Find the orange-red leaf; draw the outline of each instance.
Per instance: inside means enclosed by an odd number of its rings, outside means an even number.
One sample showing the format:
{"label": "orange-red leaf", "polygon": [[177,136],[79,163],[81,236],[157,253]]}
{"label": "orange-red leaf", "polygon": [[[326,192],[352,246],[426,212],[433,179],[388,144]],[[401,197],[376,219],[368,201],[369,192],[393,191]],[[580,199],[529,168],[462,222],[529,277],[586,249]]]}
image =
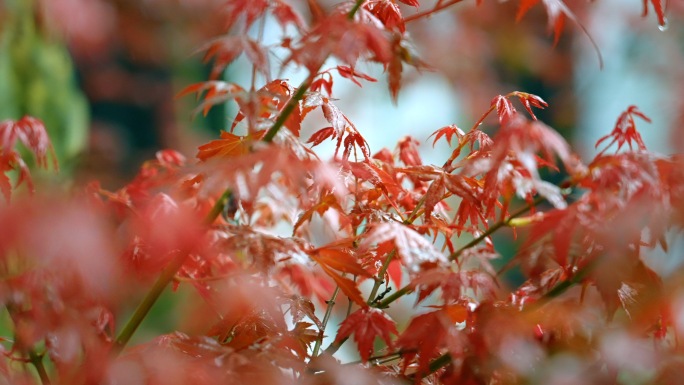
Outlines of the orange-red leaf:
{"label": "orange-red leaf", "polygon": [[221,133],[221,139],[212,141],[199,147],[197,158],[203,161],[215,157],[231,157],[243,155],[249,153],[252,142],[263,134],[264,131],[259,131],[257,134],[245,136],[239,136],[225,131]]}
{"label": "orange-red leaf", "polygon": [[361,293],[357,286],[355,282],[338,274],[334,272],[331,268],[324,264],[320,264],[321,267],[326,274],[332,278],[342,291],[351,300],[361,306],[367,306],[361,295]]}
{"label": "orange-red leaf", "polygon": [[332,248],[320,248],[313,251],[311,257],[312,259],[321,265],[325,265],[335,270],[345,273],[367,277],[371,277],[371,274],[364,270],[349,250]]}

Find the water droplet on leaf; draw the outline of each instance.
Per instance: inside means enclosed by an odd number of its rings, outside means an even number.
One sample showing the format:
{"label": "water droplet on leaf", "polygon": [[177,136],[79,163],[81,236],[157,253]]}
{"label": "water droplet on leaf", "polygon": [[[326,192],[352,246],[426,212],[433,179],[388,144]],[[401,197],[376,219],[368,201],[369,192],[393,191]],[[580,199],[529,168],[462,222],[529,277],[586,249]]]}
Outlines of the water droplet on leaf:
{"label": "water droplet on leaf", "polygon": [[663,19],[663,23],[661,24],[659,24],[658,29],[663,32],[667,30],[669,26],[668,20],[667,19]]}

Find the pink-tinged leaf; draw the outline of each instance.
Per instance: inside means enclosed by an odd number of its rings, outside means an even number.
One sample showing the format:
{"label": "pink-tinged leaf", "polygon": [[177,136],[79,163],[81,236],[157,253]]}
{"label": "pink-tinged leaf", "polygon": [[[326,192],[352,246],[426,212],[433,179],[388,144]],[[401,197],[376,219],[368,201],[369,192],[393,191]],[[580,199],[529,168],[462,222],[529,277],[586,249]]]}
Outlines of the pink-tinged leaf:
{"label": "pink-tinged leaf", "polygon": [[392,336],[398,334],[395,322],[385,313],[379,309],[366,306],[349,315],[340,326],[335,342],[339,342],[353,334],[362,360],[366,363],[373,352],[373,345],[376,337],[381,337],[389,347],[393,347]]}
{"label": "pink-tinged leaf", "polygon": [[3,168],[0,168],[0,191],[4,197],[8,204],[10,202],[11,196],[11,185],[10,180],[5,174],[4,166]]}
{"label": "pink-tinged leaf", "polygon": [[268,81],[270,81],[270,71],[269,54],[267,49],[259,43],[253,40],[249,39],[243,39],[242,41],[243,49],[245,54],[249,60],[261,74],[263,74]]}
{"label": "pink-tinged leaf", "polygon": [[322,104],[322,108],[324,115],[325,119],[330,123],[335,130],[336,135],[341,137],[345,133],[347,125],[348,125],[347,120],[343,113],[333,104],[326,98]]}
{"label": "pink-tinged leaf", "polygon": [[292,323],[297,323],[301,321],[306,317],[313,321],[318,328],[322,330],[323,326],[322,323],[315,313],[315,307],[311,300],[301,296],[293,295],[294,296],[284,298],[288,306],[288,310],[292,318]]}
{"label": "pink-tinged leaf", "polygon": [[243,88],[236,84],[222,81],[211,81],[196,83],[186,87],[177,94],[177,97],[181,97],[190,94],[195,93],[198,101],[203,96],[203,102],[197,107],[195,111],[201,111],[205,116],[214,105],[221,104],[229,100],[242,97],[246,94]]}
{"label": "pink-tinged leaf", "polygon": [[402,59],[399,55],[395,55],[388,64],[388,84],[391,98],[394,104],[396,104],[398,100],[398,96],[401,85],[401,79],[403,68]]}
{"label": "pink-tinged leaf", "polygon": [[283,28],[288,24],[292,24],[300,30],[303,30],[305,27],[303,20],[301,16],[292,6],[281,0],[277,0],[273,9],[272,12],[275,17]]}
{"label": "pink-tinged leaf", "polygon": [[442,201],[443,198],[446,191],[444,179],[445,178],[441,177],[432,182],[428,188],[425,194],[425,217],[428,222],[431,217],[432,212],[437,204]]}
{"label": "pink-tinged leaf", "polygon": [[491,106],[495,107],[497,114],[499,118],[499,122],[502,123],[507,120],[516,113],[516,110],[511,102],[509,101],[507,97],[502,95],[498,95],[498,96],[494,98],[491,102]]}
{"label": "pink-tinged leaf", "polygon": [[296,48],[292,50],[292,54],[285,60],[284,65],[294,61],[304,66],[312,72],[318,72],[322,63],[331,55],[337,58],[342,64],[354,68],[359,59],[369,59],[380,64],[387,64],[393,55],[388,37],[382,29],[380,23],[360,22],[348,18],[345,12],[340,11],[339,7],[337,12],[333,12],[318,23],[303,37]]}
{"label": "pink-tinged leaf", "polygon": [[223,2],[225,9],[225,28],[230,29],[239,20],[244,19],[244,30],[247,31],[252,26],[255,21],[264,15],[268,8],[270,1],[266,0],[228,0]]}
{"label": "pink-tinged leaf", "polygon": [[186,162],[185,156],[175,150],[165,149],[156,152],[155,156],[160,165],[166,168],[172,169],[184,166]]}
{"label": "pink-tinged leaf", "polygon": [[7,120],[0,122],[0,153],[6,153],[6,156],[10,156],[9,153],[13,151],[13,148],[18,140],[29,150],[34,154],[38,167],[47,167],[48,163],[48,156],[52,157],[54,169],[58,168],[54,151],[43,122],[36,118],[29,116],[25,116],[17,121]]}
{"label": "pink-tinged leaf", "polygon": [[244,47],[242,41],[244,40],[239,36],[223,36],[208,43],[198,51],[206,51],[202,60],[206,63],[213,59],[213,64],[210,76],[210,79],[215,80],[221,77],[221,75],[226,68],[238,57],[242,54]]}

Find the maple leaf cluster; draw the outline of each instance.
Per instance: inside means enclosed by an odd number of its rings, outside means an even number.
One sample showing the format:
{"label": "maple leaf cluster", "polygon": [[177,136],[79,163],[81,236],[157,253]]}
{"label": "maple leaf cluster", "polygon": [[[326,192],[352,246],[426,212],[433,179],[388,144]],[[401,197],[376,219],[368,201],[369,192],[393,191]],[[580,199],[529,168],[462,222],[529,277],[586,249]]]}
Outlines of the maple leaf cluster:
{"label": "maple leaf cluster", "polygon": [[[93,182],[73,193],[22,195],[16,185],[29,180],[29,169],[15,146],[20,143],[34,153],[37,166],[47,166],[52,147],[41,122],[31,117],[0,122],[0,188],[7,202],[0,209],[0,296],[11,324],[12,338],[1,336],[0,382],[13,384],[226,383],[291,384],[428,384],[621,383],[620,377],[639,372],[644,384],[674,383],[674,373],[682,369],[682,351],[677,338],[682,322],[681,270],[661,275],[648,265],[651,250],[669,250],[670,241],[684,226],[684,157],[650,153],[636,127],[650,118],[633,105],[620,115],[612,131],[596,143],[602,150],[585,164],[560,134],[536,118],[535,111],[549,106],[540,96],[518,91],[496,96],[470,130],[452,124],[435,130],[433,144],[445,140],[453,150],[441,166],[424,163],[417,138],[403,137],[395,148],[372,151],[362,132],[336,105],[334,79],[361,85],[377,80],[359,69],[361,62],[383,67],[395,102],[405,64],[421,69],[427,65],[411,55],[405,23],[437,13],[460,1],[439,1],[421,12],[418,0],[360,0],[326,8],[314,0],[294,6],[283,0],[228,0],[223,3],[226,33],[201,49],[213,67],[210,81],[188,86],[179,95],[197,94],[203,114],[216,104],[234,102],[239,109],[227,132],[199,147],[194,161],[174,150],[164,150],[142,165],[133,181],[112,192]],[[179,330],[127,345],[167,285],[191,297],[181,304]],[[254,69],[251,85],[220,80],[224,69],[243,53]],[[503,266],[493,235],[510,229],[523,240],[515,256]],[[565,18],[576,18],[561,0],[543,0],[557,40]],[[269,19],[282,27],[283,39],[277,47],[265,45],[253,27]],[[308,74],[299,86],[271,76],[273,64],[302,67]],[[323,124],[303,139],[303,125],[312,112],[321,115]],[[335,148],[333,159],[322,161],[315,148],[328,140]],[[353,362],[336,352],[354,342],[360,361]],[[502,278],[510,270],[518,270],[525,281],[515,285]],[[540,1],[521,1],[518,19]],[[664,18],[661,2],[652,2],[660,23]],[[14,187],[8,173],[19,172]],[[412,293],[413,302],[397,302]],[[550,173],[564,181],[551,183]]]}

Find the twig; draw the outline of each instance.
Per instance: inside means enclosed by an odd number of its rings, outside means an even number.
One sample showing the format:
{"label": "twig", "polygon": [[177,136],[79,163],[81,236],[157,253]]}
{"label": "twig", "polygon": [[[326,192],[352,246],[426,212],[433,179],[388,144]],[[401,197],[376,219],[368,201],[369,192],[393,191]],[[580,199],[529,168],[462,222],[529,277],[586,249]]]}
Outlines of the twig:
{"label": "twig", "polygon": [[434,7],[430,10],[418,13],[404,18],[404,23],[408,23],[440,11],[452,5],[459,3],[464,0],[452,0],[445,3],[439,4]]}
{"label": "twig", "polygon": [[317,356],[319,352],[324,337],[324,333],[328,322],[331,316],[333,307],[334,307],[336,298],[340,290],[340,286],[336,286],[336,287],[329,301],[327,301],[327,308],[322,322],[318,339],[316,341],[314,348],[312,352],[312,358]]}
{"label": "twig", "polygon": [[29,349],[28,353],[30,362],[35,368],[43,385],[50,385],[51,383],[50,379],[48,375],[45,367],[42,360],[43,355],[37,354],[34,349]]}
{"label": "twig", "polygon": [[[536,199],[533,203],[528,204],[520,209],[511,214],[508,218],[497,222],[491,226],[482,234],[457,250],[448,257],[450,261],[456,260],[464,251],[477,245],[499,229],[507,225],[514,219],[525,213],[535,206],[542,202],[545,199],[540,197]],[[376,308],[386,308],[393,302],[407,294],[413,292],[413,288],[408,284],[383,300],[374,305]]]}

